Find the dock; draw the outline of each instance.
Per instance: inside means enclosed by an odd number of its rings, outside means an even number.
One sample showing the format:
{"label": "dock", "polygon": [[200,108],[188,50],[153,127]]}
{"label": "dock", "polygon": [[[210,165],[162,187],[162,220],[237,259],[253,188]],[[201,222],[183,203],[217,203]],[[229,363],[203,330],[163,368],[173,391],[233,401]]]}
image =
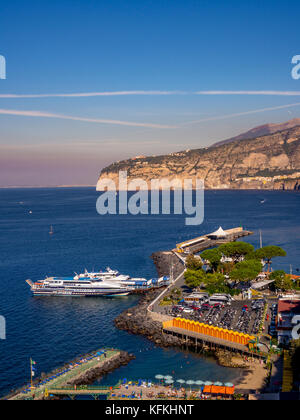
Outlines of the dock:
{"label": "dock", "polygon": [[[47,379],[36,381],[31,389],[30,385],[5,398],[7,400],[25,400],[32,399],[36,400],[43,399],[45,395],[49,394],[51,390],[62,390],[71,388],[75,391],[74,383],[83,382],[86,377],[94,372],[99,370],[109,364],[117,363],[122,353],[120,350],[110,349],[103,349],[82,357],[74,362],[70,362],[67,368],[60,369],[54,374],[50,374]],[[105,394],[102,388],[101,390],[101,394]]]}
{"label": "dock", "polygon": [[237,227],[232,229],[224,230],[224,237],[216,235],[214,233],[208,234],[192,239],[182,242],[176,245],[176,249],[172,250],[178,253],[182,252],[187,253],[196,254],[204,250],[226,243],[235,241],[239,239],[253,234],[251,231],[245,230],[241,227]]}
{"label": "dock", "polygon": [[186,255],[193,254],[197,254],[207,249],[213,248],[225,243],[237,241],[238,239],[252,235],[254,233],[241,227],[236,227],[236,228],[225,230],[226,237],[214,237],[213,233],[200,236],[193,239],[189,239],[183,242],[176,244],[176,247],[170,250],[154,252],[151,256],[156,267],[159,276],[170,276],[170,272],[173,278],[177,278],[184,270]]}
{"label": "dock", "polygon": [[211,349],[215,349],[220,348],[232,352],[240,353],[248,356],[261,358],[264,357],[268,357],[268,354],[263,352],[258,352],[254,350],[250,350],[249,347],[238,343],[199,333],[191,331],[181,328],[169,326],[163,326],[163,333],[178,336],[188,343],[189,340],[193,342],[196,348],[198,347],[206,346]]}

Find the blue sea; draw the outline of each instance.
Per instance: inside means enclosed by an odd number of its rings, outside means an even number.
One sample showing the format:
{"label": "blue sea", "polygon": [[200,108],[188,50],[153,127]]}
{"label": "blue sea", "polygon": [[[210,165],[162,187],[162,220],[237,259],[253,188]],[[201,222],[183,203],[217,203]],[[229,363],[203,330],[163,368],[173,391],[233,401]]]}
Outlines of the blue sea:
{"label": "blue sea", "polygon": [[[242,373],[238,370],[219,367],[214,360],[176,350],[166,350],[156,347],[147,339],[117,330],[113,323],[114,318],[124,310],[136,304],[139,297],[107,298],[51,298],[33,297],[25,280],[30,279],[36,281],[47,276],[68,276],[85,270],[104,269],[108,266],[133,276],[154,277],[156,273],[153,263],[149,256],[155,251],[173,248],[180,241],[213,231],[221,226],[225,229],[242,225],[256,233],[245,240],[259,247],[259,230],[262,230],[264,245],[276,244],[285,248],[289,256],[274,261],[274,267],[290,271],[290,265],[295,273],[300,266],[300,225],[299,220],[300,194],[292,192],[232,191],[208,191],[205,195],[205,222],[199,226],[185,226],[185,215],[121,216],[99,216],[96,211],[96,201],[99,194],[92,188],[52,189],[1,189],[0,194],[0,313],[7,320],[7,339],[0,341],[0,396],[28,382],[30,374],[29,359],[33,358],[37,363],[38,374],[50,371],[77,356],[105,346],[120,348],[135,354],[137,359],[107,376],[102,383],[114,384],[121,378],[137,379],[142,378],[153,379],[158,374],[171,374],[176,378],[219,381],[235,381]],[[49,235],[50,225],[54,227],[54,235]]]}

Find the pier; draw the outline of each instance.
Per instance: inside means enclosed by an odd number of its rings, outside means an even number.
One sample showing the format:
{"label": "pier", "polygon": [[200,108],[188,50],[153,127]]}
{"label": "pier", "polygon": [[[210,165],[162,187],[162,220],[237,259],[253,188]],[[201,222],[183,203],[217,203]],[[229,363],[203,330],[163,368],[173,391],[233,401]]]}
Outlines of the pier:
{"label": "pier", "polygon": [[224,230],[225,234],[223,237],[214,237],[213,233],[209,234],[209,233],[202,236],[179,243],[171,250],[160,251],[153,253],[151,257],[153,260],[159,276],[171,276],[175,278],[179,277],[183,272],[187,255],[192,254],[197,254],[207,249],[215,247],[225,243],[237,241],[238,239],[252,235],[254,233],[241,227],[237,227],[232,229]]}
{"label": "pier", "polygon": [[187,253],[196,254],[206,249],[210,248],[226,243],[235,241],[239,239],[253,234],[251,231],[245,230],[241,227],[237,227],[232,229],[224,230],[224,236],[215,234],[218,232],[204,235],[203,236],[188,240],[184,242],[177,244],[177,248],[172,251],[180,253]]}
{"label": "pier", "polygon": [[[18,391],[3,399],[8,400],[26,400],[30,399],[39,400],[50,394],[56,395],[57,394],[65,395],[66,390],[70,391],[72,395],[78,393],[84,395],[92,393],[87,391],[87,386],[83,387],[84,384],[93,383],[96,379],[113,370],[127,363],[135,357],[119,350],[113,349],[103,349],[84,356],[74,361],[69,363],[68,366],[58,370],[51,374],[45,379],[37,380],[32,387],[29,385],[25,388]],[[107,394],[108,390],[101,387],[97,387],[98,391],[95,393],[103,395]]]}
{"label": "pier", "polygon": [[250,356],[263,357],[267,357],[267,354],[261,352],[257,353],[255,350],[251,351],[248,346],[214,337],[204,334],[194,332],[181,328],[169,326],[163,326],[163,333],[177,336],[181,337],[187,344],[189,340],[193,342],[196,348],[204,345],[209,347],[211,349],[215,349],[220,348],[232,352],[236,352]]}

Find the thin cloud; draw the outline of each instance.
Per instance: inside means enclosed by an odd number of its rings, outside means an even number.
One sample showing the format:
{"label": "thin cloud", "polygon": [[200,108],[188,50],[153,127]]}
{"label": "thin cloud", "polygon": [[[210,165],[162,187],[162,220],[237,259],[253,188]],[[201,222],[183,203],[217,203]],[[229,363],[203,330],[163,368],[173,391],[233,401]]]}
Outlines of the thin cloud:
{"label": "thin cloud", "polygon": [[80,117],[46,112],[34,111],[16,110],[0,109],[0,115],[22,116],[26,117],[49,118],[68,120],[85,122],[90,123],[94,123],[116,125],[132,127],[157,128],[162,129],[177,128],[173,126],[159,124],[149,123],[142,123],[136,122],[115,120]]}
{"label": "thin cloud", "polygon": [[150,91],[142,90],[136,90],[134,91],[115,91],[93,92],[64,93],[28,94],[0,94],[0,99],[16,99],[61,98],[78,98],[101,97],[128,96],[157,96],[180,95],[245,95],[276,96],[300,96],[300,91],[287,91],[265,90],[227,90],[219,90],[197,91],[192,92],[184,91],[177,91],[149,90]]}
{"label": "thin cloud", "polygon": [[71,98],[98,97],[121,96],[153,96],[176,95],[183,95],[187,92],[177,91],[161,91],[157,90],[151,91],[139,90],[141,91],[126,91],[94,92],[72,93],[65,93],[43,94],[0,94],[0,98],[4,99],[33,98]]}
{"label": "thin cloud", "polygon": [[256,91],[249,91],[245,90],[237,91],[221,91],[216,90],[214,91],[199,91],[195,93],[198,95],[252,95],[273,96],[300,96],[300,91],[270,91],[266,90]]}
{"label": "thin cloud", "polygon": [[214,121],[221,120],[243,116],[273,111],[290,108],[298,106],[300,106],[300,102],[298,103],[297,103],[285,105],[275,107],[265,108],[254,110],[237,113],[218,116],[197,120],[196,120],[181,124],[181,126],[185,126],[199,123],[204,122]]}

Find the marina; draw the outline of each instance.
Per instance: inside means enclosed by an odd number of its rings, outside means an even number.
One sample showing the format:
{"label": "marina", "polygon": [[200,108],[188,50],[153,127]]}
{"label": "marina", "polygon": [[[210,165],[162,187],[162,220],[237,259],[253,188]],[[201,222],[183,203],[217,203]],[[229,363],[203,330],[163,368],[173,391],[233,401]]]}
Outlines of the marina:
{"label": "marina", "polygon": [[[210,192],[206,194],[208,222],[199,228],[190,228],[188,233],[179,215],[177,220],[153,217],[136,219],[120,224],[121,228],[115,229],[116,219],[99,220],[95,214],[93,205],[86,207],[86,203],[92,203],[96,195],[93,189],[41,190],[2,191],[2,203],[11,203],[8,210],[4,204],[0,205],[5,226],[0,240],[4,252],[1,266],[7,280],[2,282],[0,295],[5,296],[1,308],[1,315],[12,314],[8,331],[8,340],[1,342],[3,349],[1,361],[1,376],[0,391],[2,396],[7,395],[13,387],[18,388],[28,380],[28,362],[31,355],[37,363],[39,372],[50,372],[65,361],[73,359],[76,354],[86,354],[90,349],[103,347],[120,348],[136,355],[136,359],[122,369],[122,374],[111,372],[111,378],[105,379],[103,386],[115,385],[122,376],[137,380],[143,371],[145,377],[153,381],[156,373],[171,374],[176,378],[206,380],[237,383],[241,374],[240,370],[219,366],[216,361],[192,352],[187,354],[185,340],[177,341],[179,348],[170,343],[181,337],[167,333],[162,334],[149,329],[149,340],[144,338],[148,328],[141,318],[142,311],[156,299],[154,295],[136,314],[133,308],[140,300],[137,290],[121,299],[100,299],[91,297],[87,299],[75,299],[64,297],[46,299],[42,296],[32,297],[24,279],[29,278],[33,279],[48,278],[47,273],[70,273],[75,272],[85,274],[83,268],[96,266],[118,268],[121,273],[132,273],[132,277],[148,279],[170,275],[169,256],[165,260],[165,272],[158,275],[149,256],[155,250],[175,249],[171,253],[182,271],[185,253],[177,253],[176,243],[181,243],[187,238],[206,236],[208,232],[215,232],[221,224],[225,231],[239,222],[243,213],[243,220],[247,220],[247,230],[254,233],[245,239],[259,247],[259,229],[263,226],[263,244],[281,243],[288,253],[287,259],[275,261],[275,269],[289,269],[290,265],[297,267],[296,241],[300,234],[293,224],[298,210],[298,201],[295,195],[287,193],[281,209],[285,223],[278,219],[276,232],[273,227],[282,193],[278,192],[265,192],[267,200],[263,208],[254,206],[261,196],[255,192]],[[132,315],[120,320],[120,325],[133,329],[129,323],[130,317],[138,332],[134,335],[116,327],[113,321],[125,311]],[[29,236],[23,229],[28,221],[28,214],[26,206],[32,209],[34,220]],[[141,290],[141,297],[154,293],[161,294],[162,288]],[[242,194],[243,198],[233,210],[232,205]],[[44,216],[45,205],[51,214],[51,219]],[[55,234],[49,237],[50,224],[54,225]],[[15,293],[7,293],[7,282]],[[24,330],[30,332],[30,339],[25,338]],[[197,343],[198,353],[202,355],[201,346]],[[160,317],[160,312],[153,311],[154,316]],[[154,342],[162,339],[162,347]],[[55,350],[49,348],[49,342],[53,343]],[[151,317],[148,321],[152,326],[154,322]],[[177,278],[176,266],[173,279]],[[178,228],[174,232],[174,222]],[[99,270],[87,270],[92,273]],[[26,355],[23,350],[26,343]],[[24,202],[22,207],[17,203]]]}

